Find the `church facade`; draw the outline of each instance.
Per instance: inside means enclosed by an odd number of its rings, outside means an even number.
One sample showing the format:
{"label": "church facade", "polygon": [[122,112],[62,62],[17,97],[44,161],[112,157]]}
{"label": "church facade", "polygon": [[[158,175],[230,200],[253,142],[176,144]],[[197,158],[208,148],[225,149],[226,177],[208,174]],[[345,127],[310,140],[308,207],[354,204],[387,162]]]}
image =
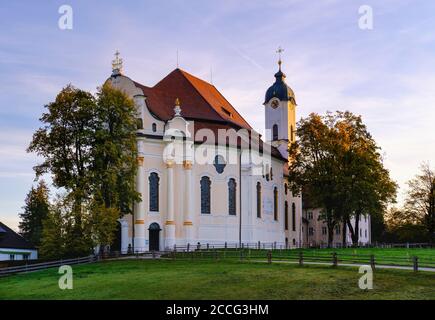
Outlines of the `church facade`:
{"label": "church facade", "polygon": [[293,196],[287,185],[288,161],[288,147],[295,138],[296,104],[294,92],[286,84],[280,61],[273,85],[267,90],[264,101],[254,108],[264,108],[266,135],[264,140],[213,85],[177,68],[152,87],[143,85],[123,74],[121,60],[117,57],[113,64],[113,72],[109,80],[113,86],[126,92],[134,101],[137,108],[138,126],[137,136],[138,154],[137,190],[141,195],[141,202],[135,204],[134,214],[121,217],[121,250],[124,254],[129,250],[136,252],[171,249],[175,246],[184,246],[236,244],[253,245],[260,243],[280,247],[296,247],[302,245],[302,204],[300,196]]}

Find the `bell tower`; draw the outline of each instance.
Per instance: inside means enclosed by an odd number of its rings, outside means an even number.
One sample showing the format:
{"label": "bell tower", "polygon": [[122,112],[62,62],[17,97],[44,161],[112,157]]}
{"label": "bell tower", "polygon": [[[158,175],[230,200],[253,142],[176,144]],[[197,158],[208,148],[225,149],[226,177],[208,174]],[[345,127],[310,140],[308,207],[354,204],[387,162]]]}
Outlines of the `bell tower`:
{"label": "bell tower", "polygon": [[296,102],[294,92],[285,82],[286,75],[282,72],[281,67],[282,63],[281,56],[283,49],[279,48],[277,52],[279,55],[278,65],[279,69],[275,76],[275,82],[266,92],[264,104],[265,108],[265,114],[266,136],[267,142],[278,148],[284,158],[288,158],[288,149],[290,144],[295,141],[296,119]]}

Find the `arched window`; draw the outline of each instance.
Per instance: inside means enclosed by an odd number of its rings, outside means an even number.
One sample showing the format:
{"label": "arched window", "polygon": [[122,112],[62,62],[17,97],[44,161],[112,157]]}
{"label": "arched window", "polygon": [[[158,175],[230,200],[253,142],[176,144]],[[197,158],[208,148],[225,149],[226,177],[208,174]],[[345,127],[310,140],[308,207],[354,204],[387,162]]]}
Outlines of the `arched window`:
{"label": "arched window", "polygon": [[296,231],[296,210],[295,203],[292,203],[292,230],[295,231]]}
{"label": "arched window", "polygon": [[278,190],[276,186],[274,189],[274,220],[277,221],[278,219]]}
{"label": "arched window", "polygon": [[152,211],[159,211],[159,177],[157,173],[154,172],[150,174],[149,179],[149,210]]}
{"label": "arched window", "polygon": [[272,128],[272,140],[274,141],[278,140],[278,125],[276,124],[274,124]]}
{"label": "arched window", "polygon": [[271,166],[270,171],[270,180],[273,180],[273,171]]}
{"label": "arched window", "polygon": [[236,215],[236,182],[234,178],[230,178],[228,184],[228,201],[229,215]]}
{"label": "arched window", "polygon": [[257,182],[256,188],[257,198],[257,218],[261,218],[261,214],[262,198],[261,200],[262,195],[261,186],[260,182]]}
{"label": "arched window", "polygon": [[288,230],[288,203],[286,200],[284,204],[285,210],[285,230]]}
{"label": "arched window", "polygon": [[157,131],[157,127],[156,123],[153,123],[152,126],[152,131],[155,132]]}
{"label": "arched window", "polygon": [[286,196],[288,193],[288,186],[285,182],[284,186],[284,190]]}
{"label": "arched window", "polygon": [[210,209],[210,190],[211,182],[209,177],[205,176],[204,175],[201,179],[200,183],[201,191],[201,213],[204,214],[210,214],[211,210]]}

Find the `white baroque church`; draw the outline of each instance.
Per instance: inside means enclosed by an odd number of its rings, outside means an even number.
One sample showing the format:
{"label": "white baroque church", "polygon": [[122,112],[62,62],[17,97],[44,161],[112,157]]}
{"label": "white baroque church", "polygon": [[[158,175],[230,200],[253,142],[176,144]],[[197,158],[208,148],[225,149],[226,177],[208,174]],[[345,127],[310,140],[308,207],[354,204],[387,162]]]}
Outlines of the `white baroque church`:
{"label": "white baroque church", "polygon": [[122,90],[133,99],[137,108],[138,122],[137,140],[138,154],[137,191],[141,194],[141,202],[135,204],[133,215],[129,214],[120,219],[120,252],[125,253],[129,250],[136,252],[171,249],[175,246],[219,245],[241,245],[272,244],[278,247],[295,247],[302,245],[302,202],[300,196],[293,196],[287,185],[288,161],[288,147],[295,140],[296,102],[294,93],[285,81],[285,75],[281,70],[281,60],[273,84],[266,92],[264,101],[260,101],[253,108],[264,108],[266,135],[264,140],[213,85],[178,68],[174,70],[152,87],[146,86],[123,74],[122,61],[117,54],[113,64],[113,72],[108,81],[115,87]]}

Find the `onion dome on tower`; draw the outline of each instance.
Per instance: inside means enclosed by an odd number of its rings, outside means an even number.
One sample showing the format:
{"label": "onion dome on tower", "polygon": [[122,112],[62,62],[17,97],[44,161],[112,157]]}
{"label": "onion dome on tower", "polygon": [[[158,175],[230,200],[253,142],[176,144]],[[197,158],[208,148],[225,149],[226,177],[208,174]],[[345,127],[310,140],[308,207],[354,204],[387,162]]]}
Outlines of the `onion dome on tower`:
{"label": "onion dome on tower", "polygon": [[281,67],[282,62],[280,57],[278,63],[279,67],[279,71],[275,75],[276,80],[274,84],[266,90],[265,100],[264,104],[267,104],[271,99],[276,98],[282,101],[291,101],[296,106],[295,96],[293,90],[287,85],[285,81],[286,75],[282,72]]}

